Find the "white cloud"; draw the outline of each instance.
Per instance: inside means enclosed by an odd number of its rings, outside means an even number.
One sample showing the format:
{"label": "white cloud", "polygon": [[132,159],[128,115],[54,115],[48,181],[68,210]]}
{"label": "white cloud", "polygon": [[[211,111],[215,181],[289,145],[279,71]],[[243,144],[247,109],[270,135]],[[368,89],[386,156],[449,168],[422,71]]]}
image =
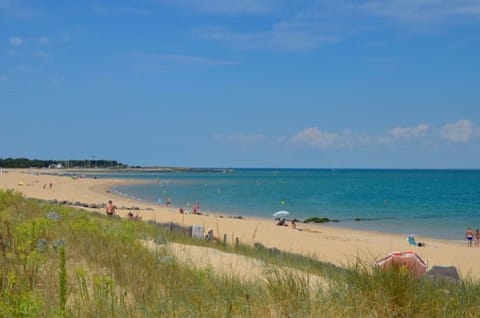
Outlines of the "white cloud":
{"label": "white cloud", "polygon": [[392,146],[405,140],[412,140],[422,142],[422,146],[427,146],[439,136],[454,142],[466,143],[476,137],[480,137],[480,130],[470,120],[459,120],[459,121],[445,125],[439,130],[428,124],[424,123],[411,127],[396,127],[383,134],[373,136],[364,132],[357,133],[346,130],[335,132],[330,132],[322,130],[317,127],[312,127],[306,128],[290,136],[269,136],[257,134],[218,135],[212,136],[216,140],[220,140],[235,143],[260,143],[271,142],[283,145],[288,145],[307,146],[320,149],[348,149],[375,146],[390,145]]}
{"label": "white cloud", "polygon": [[396,138],[401,139],[407,139],[422,136],[424,136],[428,130],[429,130],[430,126],[426,124],[420,124],[415,127],[396,127],[391,130],[392,135]]}
{"label": "white cloud", "polygon": [[22,38],[17,36],[13,36],[15,37],[10,37],[9,40],[10,44],[12,44],[14,46],[19,46],[25,43],[25,39]]}
{"label": "white cloud", "polygon": [[330,146],[335,145],[341,138],[341,134],[334,133],[324,132],[315,127],[311,127],[313,128],[308,128],[301,131],[292,137],[290,141],[296,144],[305,144],[316,147],[321,148],[326,148]]}
{"label": "white cloud", "polygon": [[472,138],[474,134],[475,128],[471,121],[467,120],[460,120],[456,122],[444,125],[441,129],[441,136],[446,139],[454,142],[465,143],[469,142],[471,138]]}
{"label": "white cloud", "polygon": [[51,55],[43,51],[35,51],[34,54],[35,57],[42,58],[47,58]]}

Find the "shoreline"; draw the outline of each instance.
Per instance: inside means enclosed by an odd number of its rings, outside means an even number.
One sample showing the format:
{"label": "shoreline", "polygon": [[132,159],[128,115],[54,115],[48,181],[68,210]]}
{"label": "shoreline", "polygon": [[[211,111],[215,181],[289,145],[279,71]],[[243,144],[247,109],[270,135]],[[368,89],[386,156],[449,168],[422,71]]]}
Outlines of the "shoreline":
{"label": "shoreline", "polygon": [[[430,238],[417,236],[417,241],[427,243],[424,247],[410,246],[404,235],[352,229],[320,224],[297,224],[304,230],[298,231],[290,227],[276,226],[273,220],[255,217],[236,218],[201,210],[202,215],[190,214],[179,214],[178,208],[163,206],[138,200],[110,191],[114,186],[144,181],[133,179],[77,178],[55,175],[44,175],[42,170],[28,169],[7,169],[8,173],[0,174],[0,189],[12,189],[22,193],[26,197],[47,200],[66,200],[102,204],[111,199],[117,207],[125,206],[138,207],[135,211],[144,221],[171,222],[189,226],[200,225],[205,229],[212,228],[217,236],[221,238],[227,233],[229,245],[238,237],[241,244],[251,244],[260,243],[268,248],[277,248],[285,251],[306,255],[341,266],[353,264],[358,260],[373,262],[393,251],[413,251],[418,253],[422,259],[428,261],[428,267],[437,266],[455,266],[463,277],[480,278],[480,248],[468,248],[465,242]],[[127,217],[128,209],[118,209],[117,214],[121,217]],[[104,213],[102,209],[85,208],[86,210]],[[52,182],[52,188],[47,187]]]}
{"label": "shoreline", "polygon": [[[435,231],[430,231],[432,228],[430,223],[426,229],[425,224],[401,231],[397,230],[410,221],[410,219],[391,217],[378,217],[374,218],[368,217],[363,218],[361,217],[341,219],[330,218],[329,215],[319,214],[322,216],[308,216],[302,219],[295,218],[298,223],[307,224],[314,227],[319,225],[335,229],[340,229],[354,231],[370,232],[382,234],[388,234],[390,233],[406,237],[410,235],[421,237],[427,239],[442,240],[460,243],[465,240],[459,238],[463,234],[462,230],[450,232],[450,228],[437,228],[438,224],[434,224]],[[206,214],[210,214],[218,217],[239,218],[257,218],[266,221],[273,222],[272,216],[267,216],[256,214],[242,213],[237,210],[236,212],[229,211],[227,207],[214,210],[210,209],[202,209]],[[151,204],[158,205],[155,201],[136,197],[126,192],[122,192],[114,185],[116,194],[123,198],[129,198],[147,204]],[[122,180],[130,180],[133,181],[121,184],[120,187],[138,184],[149,184],[153,185],[153,180],[147,179],[125,178],[123,175]],[[331,221],[315,223],[316,222],[303,223],[310,218],[329,218]],[[188,209],[190,205],[177,205],[173,204],[168,207],[178,211],[179,208]],[[160,206],[166,207],[163,203]],[[423,233],[418,236],[417,233]],[[412,223],[415,224],[415,219]]]}

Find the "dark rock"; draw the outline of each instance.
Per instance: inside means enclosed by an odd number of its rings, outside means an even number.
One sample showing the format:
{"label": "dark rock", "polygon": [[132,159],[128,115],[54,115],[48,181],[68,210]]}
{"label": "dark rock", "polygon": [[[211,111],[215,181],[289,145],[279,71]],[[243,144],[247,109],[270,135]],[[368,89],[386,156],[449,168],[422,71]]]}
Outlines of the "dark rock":
{"label": "dark rock", "polygon": [[304,219],[304,223],[311,223],[309,222],[317,223],[321,223],[330,222],[330,219],[326,217],[313,217],[309,218],[308,217],[305,221]]}

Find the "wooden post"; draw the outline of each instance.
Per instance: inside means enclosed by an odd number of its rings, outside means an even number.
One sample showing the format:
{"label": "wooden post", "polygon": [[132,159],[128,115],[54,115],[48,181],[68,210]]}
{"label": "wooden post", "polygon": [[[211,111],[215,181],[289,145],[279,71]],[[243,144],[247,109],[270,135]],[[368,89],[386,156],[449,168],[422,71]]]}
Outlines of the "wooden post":
{"label": "wooden post", "polygon": [[240,238],[236,237],[235,242],[236,247],[240,246],[239,245],[239,239]]}
{"label": "wooden post", "polygon": [[224,244],[226,247],[227,243],[227,235],[225,232],[224,237]]}

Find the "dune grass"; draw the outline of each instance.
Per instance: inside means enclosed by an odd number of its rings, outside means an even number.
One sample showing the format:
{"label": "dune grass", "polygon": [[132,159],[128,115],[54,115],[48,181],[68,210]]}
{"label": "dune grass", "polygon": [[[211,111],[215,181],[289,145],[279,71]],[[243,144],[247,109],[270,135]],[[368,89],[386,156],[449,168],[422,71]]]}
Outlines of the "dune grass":
{"label": "dune grass", "polygon": [[[438,282],[427,279],[416,279],[401,271],[386,272],[373,269],[368,261],[359,261],[344,269],[306,257],[268,249],[262,246],[239,246],[208,243],[146,223],[120,219],[23,198],[21,194],[11,191],[0,191],[0,317],[341,317],[478,317],[480,285],[477,281],[464,280],[459,283]],[[153,250],[141,243],[146,240],[207,246],[259,259],[272,266],[272,270],[254,282],[216,273],[211,268],[194,268],[177,261],[167,247]],[[274,268],[292,268],[323,277],[329,284],[312,288],[307,276],[292,272],[279,271]]]}

